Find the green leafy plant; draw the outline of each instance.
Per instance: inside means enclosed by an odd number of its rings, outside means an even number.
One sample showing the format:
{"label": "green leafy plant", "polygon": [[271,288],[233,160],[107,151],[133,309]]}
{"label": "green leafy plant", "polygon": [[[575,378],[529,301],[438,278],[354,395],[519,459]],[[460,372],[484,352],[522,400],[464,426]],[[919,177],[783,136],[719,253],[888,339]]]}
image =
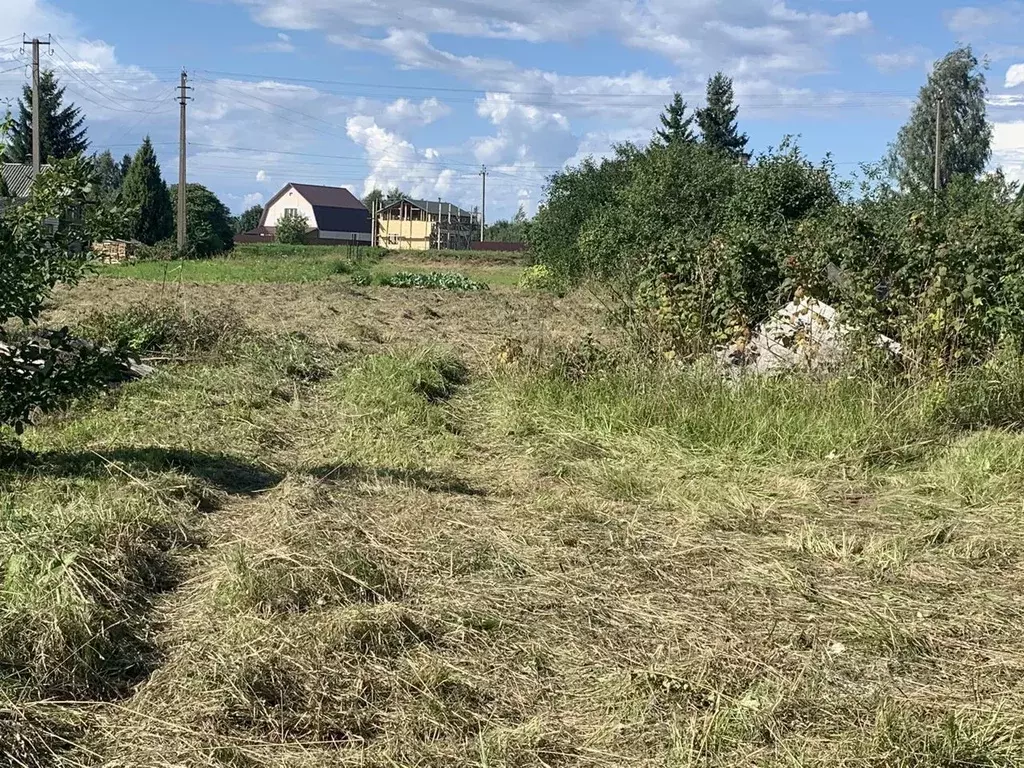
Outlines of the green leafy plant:
{"label": "green leafy plant", "polygon": [[37,319],[51,290],[58,284],[72,284],[82,277],[91,258],[88,245],[124,223],[119,210],[91,202],[92,165],[86,159],[54,161],[52,168],[38,176],[25,203],[6,207],[0,219],[0,337],[0,426],[10,426],[21,432],[36,409],[51,409],[108,381],[112,361],[108,353],[77,343],[66,330],[28,334],[10,324],[15,320],[26,326]]}
{"label": "green leafy plant", "polygon": [[275,229],[275,235],[277,242],[286,245],[299,245],[305,243],[310,228],[308,218],[296,211],[287,211],[278,219]]}
{"label": "green leafy plant", "polygon": [[411,272],[398,272],[393,274],[382,276],[377,280],[381,286],[401,288],[430,289],[458,291],[475,291],[488,290],[487,284],[474,281],[461,273],[445,272],[416,273]]}

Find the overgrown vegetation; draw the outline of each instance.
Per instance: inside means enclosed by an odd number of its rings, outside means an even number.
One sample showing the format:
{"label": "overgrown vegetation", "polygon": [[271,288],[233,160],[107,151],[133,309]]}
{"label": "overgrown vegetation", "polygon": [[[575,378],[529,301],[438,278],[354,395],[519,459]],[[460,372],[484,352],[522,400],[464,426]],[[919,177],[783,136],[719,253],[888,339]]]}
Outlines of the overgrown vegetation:
{"label": "overgrown vegetation", "polygon": [[66,330],[45,334],[33,334],[28,326],[37,319],[52,289],[59,284],[70,284],[80,279],[91,256],[82,243],[89,243],[98,234],[117,227],[120,219],[118,210],[90,204],[90,164],[82,159],[54,161],[52,169],[39,176],[25,204],[6,207],[0,217],[0,333],[0,430],[10,426],[20,432],[37,409],[51,409],[104,383],[112,361],[108,354],[78,346]]}
{"label": "overgrown vegetation", "polygon": [[381,275],[376,279],[377,284],[388,287],[403,288],[415,288],[460,291],[471,291],[488,290],[487,283],[477,282],[460,273],[454,272],[416,272],[402,271],[396,273]]}
{"label": "overgrown vegetation", "polygon": [[[614,157],[598,163],[591,161],[552,177],[547,201],[531,227],[536,259],[569,284],[596,281],[614,297],[620,317],[642,346],[691,359],[729,343],[741,344],[762,321],[794,296],[808,295],[834,303],[849,324],[863,330],[858,355],[871,358],[880,332],[902,343],[903,360],[918,370],[949,370],[983,362],[998,352],[1019,353],[1024,336],[1018,322],[1024,297],[1018,275],[1024,251],[1024,220],[1017,188],[998,174],[977,178],[987,161],[990,132],[984,116],[984,77],[969,49],[962,49],[938,63],[918,108],[894,148],[902,190],[872,170],[859,190],[839,181],[829,161],[814,165],[789,141],[747,163],[741,161],[743,141],[721,138],[736,133],[727,78],[709,84],[717,119],[703,112],[708,130],[722,122],[728,126],[701,141],[691,136],[684,103],[678,98],[664,116],[660,140],[645,148],[620,146]],[[943,92],[948,141],[940,153],[941,194],[921,182],[933,139],[934,99]]]}

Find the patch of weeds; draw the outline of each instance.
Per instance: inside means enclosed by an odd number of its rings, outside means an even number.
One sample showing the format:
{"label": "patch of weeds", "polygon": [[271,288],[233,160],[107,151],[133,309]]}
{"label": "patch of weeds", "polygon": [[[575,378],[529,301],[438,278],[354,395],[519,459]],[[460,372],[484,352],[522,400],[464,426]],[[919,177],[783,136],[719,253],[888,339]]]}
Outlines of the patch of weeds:
{"label": "patch of weeds", "polygon": [[186,357],[228,349],[248,335],[244,321],[236,309],[229,305],[214,306],[198,310],[190,310],[179,304],[167,302],[156,304],[135,304],[124,309],[110,312],[95,312],[84,320],[81,325],[84,335],[110,347],[144,355],[158,354]]}
{"label": "patch of weeds", "polygon": [[966,712],[948,712],[943,716],[937,717],[905,703],[888,702],[878,711],[872,742],[862,748],[867,765],[888,768],[1008,768],[1019,765],[1024,749],[1024,728],[1017,717],[983,716]]}
{"label": "patch of weeds", "polygon": [[463,274],[455,272],[432,272],[426,273],[398,272],[393,274],[380,276],[377,281],[380,286],[399,288],[430,289],[467,292],[472,291],[484,291],[489,290],[489,286],[485,283],[475,281]]}

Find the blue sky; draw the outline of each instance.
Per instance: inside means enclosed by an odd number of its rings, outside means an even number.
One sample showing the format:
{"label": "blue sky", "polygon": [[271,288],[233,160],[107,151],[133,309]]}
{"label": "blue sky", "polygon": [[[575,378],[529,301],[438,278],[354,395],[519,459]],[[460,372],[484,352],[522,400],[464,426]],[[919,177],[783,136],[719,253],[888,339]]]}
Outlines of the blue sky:
{"label": "blue sky", "polygon": [[[0,0],[9,34],[53,35],[53,55],[46,58],[87,116],[92,149],[133,153],[144,135],[151,135],[166,175],[177,178],[177,108],[172,96],[179,69],[187,69],[194,87],[189,136],[190,180],[207,184],[234,210],[268,199],[287,181],[346,185],[360,195],[373,186],[397,185],[415,196],[447,199],[468,208],[480,203],[480,165],[488,165],[488,218],[511,215],[521,203],[532,213],[550,173],[589,154],[601,155],[617,140],[646,141],[673,90],[698,107],[707,77],[719,69],[734,77],[741,122],[755,152],[777,144],[786,135],[798,135],[801,147],[816,160],[830,152],[842,172],[880,158],[904,120],[933,60],[962,41],[990,60],[991,118],[995,125],[994,162],[1024,180],[1024,1],[974,2],[936,0],[400,0]],[[15,97],[26,76],[22,46],[11,37],[0,44],[0,96]]]}

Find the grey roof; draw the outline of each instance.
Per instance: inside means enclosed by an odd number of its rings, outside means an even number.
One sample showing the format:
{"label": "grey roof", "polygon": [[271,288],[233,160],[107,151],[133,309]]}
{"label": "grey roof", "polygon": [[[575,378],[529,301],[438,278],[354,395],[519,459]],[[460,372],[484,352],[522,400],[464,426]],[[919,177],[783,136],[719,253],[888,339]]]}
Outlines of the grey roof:
{"label": "grey roof", "polygon": [[[457,217],[472,217],[474,214],[448,202],[434,200],[432,201],[408,198],[404,198],[405,201],[427,212],[428,214],[435,215],[440,211],[442,216],[447,216],[450,210],[451,215]],[[391,207],[403,201],[401,200],[396,200],[391,203],[386,205],[383,210]]]}
{"label": "grey roof", "polygon": [[[11,197],[18,198],[28,197],[34,178],[33,166],[27,164],[13,163],[1,163],[0,168],[0,173]],[[44,164],[40,169],[45,170],[50,167]]]}

